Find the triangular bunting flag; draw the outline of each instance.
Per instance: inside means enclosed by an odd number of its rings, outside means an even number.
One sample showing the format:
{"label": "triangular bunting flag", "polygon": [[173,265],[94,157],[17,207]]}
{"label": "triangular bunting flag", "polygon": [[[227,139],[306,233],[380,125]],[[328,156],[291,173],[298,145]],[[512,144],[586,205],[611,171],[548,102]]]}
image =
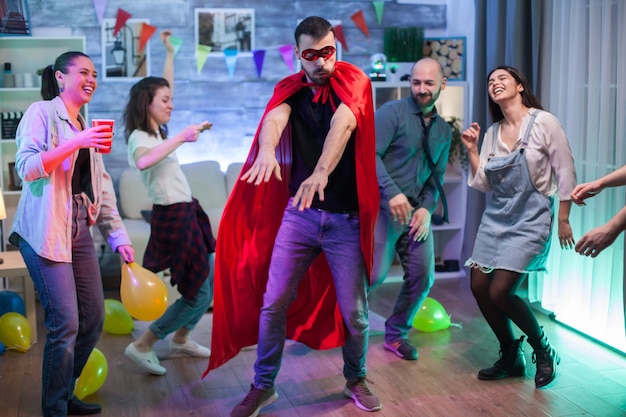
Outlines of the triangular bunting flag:
{"label": "triangular bunting flag", "polygon": [[138,50],[141,52],[152,35],[153,35],[157,28],[144,22],[143,21],[141,28],[139,46]]}
{"label": "triangular bunting flag", "polygon": [[119,7],[117,13],[116,17],[116,21],[112,36],[115,37],[128,20],[131,16],[131,14],[120,8]]}
{"label": "triangular bunting flag", "polygon": [[293,72],[294,70],[294,62],[293,46],[291,45],[284,45],[279,47],[279,50],[284,61],[287,65],[290,71]]}
{"label": "triangular bunting flag", "polygon": [[172,45],[174,49],[174,56],[176,56],[176,55],[182,46],[183,42],[183,39],[181,38],[170,35],[170,42]]}
{"label": "triangular bunting flag", "polygon": [[198,44],[196,47],[197,69],[197,73],[200,73],[205,63],[212,48],[208,45]]}
{"label": "triangular bunting flag", "polygon": [[364,17],[362,9],[357,12],[355,13],[351,16],[351,18],[355,23],[365,34],[369,39],[370,35],[367,24]]}
{"label": "triangular bunting flag", "polygon": [[378,25],[381,25],[383,12],[385,3],[384,1],[373,1],[373,6],[374,6],[377,18]]}
{"label": "triangular bunting flag", "polygon": [[336,34],[337,39],[342,45],[346,52],[349,52],[349,50],[345,37],[343,30],[343,28],[341,24],[337,24],[339,25],[334,26],[335,36]]}
{"label": "triangular bunting flag", "polygon": [[258,78],[262,77],[261,76],[264,59],[265,54],[266,50],[254,50],[253,53],[253,58],[256,66],[257,74]]}
{"label": "triangular bunting flag", "polygon": [[93,0],[93,2],[97,17],[98,21],[98,24],[101,25],[107,3],[107,0]]}
{"label": "triangular bunting flag", "polygon": [[225,49],[224,51],[226,64],[229,74],[230,78],[233,78],[236,66],[237,60],[237,53],[238,53],[237,49]]}

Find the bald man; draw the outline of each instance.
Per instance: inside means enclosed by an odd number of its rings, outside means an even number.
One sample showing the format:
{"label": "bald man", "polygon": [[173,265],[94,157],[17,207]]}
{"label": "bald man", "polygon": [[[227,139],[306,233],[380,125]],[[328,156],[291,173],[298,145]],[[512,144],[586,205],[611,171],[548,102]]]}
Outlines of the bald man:
{"label": "bald man", "polygon": [[376,168],[379,185],[381,207],[375,231],[375,254],[371,290],[384,281],[396,253],[399,258],[404,274],[404,280],[392,314],[385,322],[385,337],[384,348],[405,360],[414,360],[418,358],[417,350],[407,337],[412,325],[412,321],[434,282],[434,247],[431,226],[431,216],[440,197],[451,141],[451,127],[437,112],[435,103],[447,82],[439,61],[429,58],[422,58],[413,65],[409,80],[411,93],[409,97],[386,103],[375,112],[376,134]]}

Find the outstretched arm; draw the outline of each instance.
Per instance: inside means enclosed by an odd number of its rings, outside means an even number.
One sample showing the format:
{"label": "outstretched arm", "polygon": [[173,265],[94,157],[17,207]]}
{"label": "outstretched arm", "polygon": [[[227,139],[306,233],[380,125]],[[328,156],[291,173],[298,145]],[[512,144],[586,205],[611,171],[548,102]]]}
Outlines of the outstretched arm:
{"label": "outstretched arm", "polygon": [[136,165],[139,170],[143,170],[152,167],[160,162],[173,152],[181,145],[186,142],[193,142],[197,141],[199,134],[205,130],[210,129],[212,125],[209,122],[205,121],[196,125],[191,125],[187,127],[177,135],[164,141],[155,147],[151,148],[143,147],[138,147],[135,151],[133,155]]}
{"label": "outstretched arm", "polygon": [[161,33],[161,39],[166,49],[166,54],[164,66],[163,73],[162,77],[166,79],[170,85],[170,89],[173,96],[174,90],[174,50],[173,46],[170,41],[171,31],[165,30]]}
{"label": "outstretched arm", "polygon": [[282,103],[268,112],[263,119],[258,138],[258,143],[259,149],[255,160],[251,168],[241,176],[240,180],[259,185],[263,182],[268,182],[273,174],[277,180],[282,181],[282,177],[280,171],[280,166],[276,158],[275,151],[278,145],[283,132],[288,123],[291,112],[291,108],[287,103]]}
{"label": "outstretched arm", "polygon": [[576,186],[571,196],[574,202],[579,205],[585,205],[584,200],[594,196],[605,188],[618,186],[622,185],[626,185],[626,165],[594,181],[580,184]]}
{"label": "outstretched arm", "polygon": [[589,231],[579,240],[575,247],[576,252],[582,255],[587,256],[595,257],[603,250],[614,242],[621,232],[626,231],[626,207],[624,207],[611,219],[605,224]]}

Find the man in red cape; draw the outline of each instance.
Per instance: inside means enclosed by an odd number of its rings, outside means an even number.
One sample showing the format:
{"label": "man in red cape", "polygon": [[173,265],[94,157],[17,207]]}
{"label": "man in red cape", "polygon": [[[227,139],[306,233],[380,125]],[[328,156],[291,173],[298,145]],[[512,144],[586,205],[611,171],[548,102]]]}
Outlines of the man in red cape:
{"label": "man in red cape", "polygon": [[[292,172],[292,118],[290,107],[293,96],[312,86],[315,94],[313,101],[318,104],[332,105],[332,112],[348,111],[353,125],[344,137],[353,141],[356,193],[358,209],[350,214],[358,216],[360,227],[357,238],[360,242],[357,262],[364,262],[362,274],[364,282],[369,280],[373,259],[373,232],[379,208],[379,193],[376,175],[373,106],[370,80],[361,70],[349,63],[335,61],[334,52],[335,39],[332,27],[325,19],[310,16],[296,28],[296,54],[302,58],[303,70],[280,81],[277,85],[257,131],[250,153],[226,205],[222,219],[216,251],[215,272],[215,292],[211,358],[204,376],[236,355],[242,348],[259,343],[260,316],[275,240],[290,198],[299,213],[327,211],[310,207],[315,193],[324,202],[325,181],[311,183],[314,173],[301,183],[296,193],[289,189]],[[333,278],[323,251],[313,262],[298,285],[297,296],[287,310],[286,337],[301,342],[314,349],[329,349],[342,346],[349,335],[346,329],[362,338],[359,375],[350,375],[345,392],[360,408],[372,411],[380,409],[380,402],[366,385],[364,359],[367,348],[367,302],[364,288],[352,289],[359,297],[361,317],[346,324],[338,306]],[[272,383],[280,365],[279,360],[271,381],[255,382],[245,400],[233,410],[232,416],[256,415],[261,408],[278,398]],[[265,124],[269,113],[281,108],[288,108],[275,150],[275,164],[259,166],[264,144],[263,129],[271,130]],[[319,159],[323,160],[326,147],[331,147],[329,138]],[[250,404],[250,395],[253,405],[249,412],[240,409]],[[361,328],[355,330],[353,321],[360,321]],[[336,97],[341,101],[337,107],[332,98]],[[346,149],[341,147],[338,157]]]}

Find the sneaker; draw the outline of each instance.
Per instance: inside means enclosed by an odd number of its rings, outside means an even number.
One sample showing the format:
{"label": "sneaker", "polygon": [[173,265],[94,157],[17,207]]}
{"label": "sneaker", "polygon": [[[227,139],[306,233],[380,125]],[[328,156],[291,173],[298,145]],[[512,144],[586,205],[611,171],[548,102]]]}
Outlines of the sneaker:
{"label": "sneaker", "polygon": [[169,348],[170,354],[175,355],[180,354],[189,356],[193,357],[206,358],[210,357],[211,351],[210,349],[201,345],[190,339],[183,344],[179,344],[170,339]]}
{"label": "sneaker", "polygon": [[354,382],[349,381],[348,380],[344,389],[344,394],[348,397],[353,399],[357,407],[366,411],[377,411],[382,408],[382,404],[380,400],[368,386],[364,377]]}
{"label": "sneaker", "polygon": [[278,395],[274,387],[273,387],[268,390],[264,390],[257,388],[252,384],[249,392],[246,396],[230,413],[230,417],[256,417],[261,409],[262,408],[271,404],[277,400]]}
{"label": "sneaker", "polygon": [[150,350],[149,352],[141,352],[135,347],[134,343],[130,343],[125,350],[125,355],[140,367],[145,370],[155,375],[162,375],[166,374],[167,370],[161,365],[154,351]]}
{"label": "sneaker", "polygon": [[390,343],[386,341],[384,343],[384,348],[399,357],[406,360],[416,360],[418,357],[418,351],[407,339],[403,339],[398,341]]}

